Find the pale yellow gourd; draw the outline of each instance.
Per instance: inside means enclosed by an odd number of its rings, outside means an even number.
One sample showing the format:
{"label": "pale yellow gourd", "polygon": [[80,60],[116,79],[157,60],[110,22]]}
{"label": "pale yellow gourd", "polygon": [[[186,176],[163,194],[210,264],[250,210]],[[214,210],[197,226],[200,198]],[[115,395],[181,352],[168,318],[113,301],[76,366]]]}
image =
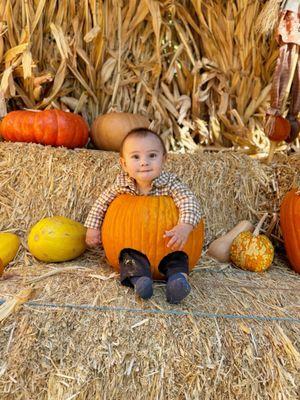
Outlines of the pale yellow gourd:
{"label": "pale yellow gourd", "polygon": [[230,261],[230,250],[233,240],[242,232],[248,231],[253,232],[254,226],[248,220],[244,220],[240,222],[232,229],[229,232],[215,240],[210,244],[208,248],[207,255],[215,259],[220,262],[225,263]]}
{"label": "pale yellow gourd", "polygon": [[3,269],[4,268],[13,260],[16,255],[19,248],[20,242],[20,241],[19,237],[15,234],[7,232],[1,232],[0,235],[0,257],[2,261],[3,265]]}
{"label": "pale yellow gourd", "polygon": [[32,227],[28,237],[28,246],[31,254],[41,261],[48,262],[59,262],[71,260],[79,256],[85,251],[86,247],[85,241],[86,229],[83,225],[78,222],[62,216],[53,216],[55,217],[44,218]]}

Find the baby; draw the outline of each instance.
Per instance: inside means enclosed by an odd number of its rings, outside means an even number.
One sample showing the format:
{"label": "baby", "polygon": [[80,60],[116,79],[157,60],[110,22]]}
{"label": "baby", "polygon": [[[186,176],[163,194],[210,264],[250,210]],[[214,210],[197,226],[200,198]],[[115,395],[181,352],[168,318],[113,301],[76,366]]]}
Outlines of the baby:
{"label": "baby", "polygon": [[[200,206],[194,194],[173,174],[162,171],[167,157],[165,146],[161,138],[153,131],[140,127],[129,132],[122,142],[120,153],[120,162],[123,171],[117,177],[114,184],[104,191],[96,201],[88,215],[85,224],[87,228],[86,239],[87,246],[94,247],[100,245],[100,229],[107,209],[109,205],[117,195],[124,194],[158,196],[164,195],[171,196],[179,210],[179,221],[171,230],[165,232],[164,237],[170,238],[167,244],[173,251],[161,260],[158,269],[166,278],[166,297],[168,302],[174,304],[178,303],[188,295],[191,289],[187,277],[189,271],[188,266],[188,256],[182,250],[191,232],[197,225],[201,218]],[[151,275],[150,264],[146,255],[134,249],[124,248],[119,255],[120,271],[120,280],[123,285],[134,287],[136,293],[143,299],[149,299],[153,293],[153,281]]]}

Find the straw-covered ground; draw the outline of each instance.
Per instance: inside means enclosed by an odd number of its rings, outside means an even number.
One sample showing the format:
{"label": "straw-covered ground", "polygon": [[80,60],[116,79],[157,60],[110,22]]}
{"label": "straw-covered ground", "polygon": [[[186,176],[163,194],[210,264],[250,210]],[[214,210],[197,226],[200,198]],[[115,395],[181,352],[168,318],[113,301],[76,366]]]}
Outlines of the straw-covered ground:
{"label": "straw-covered ground", "polygon": [[[113,179],[118,170],[117,154],[97,151],[55,149],[36,145],[0,143],[0,229],[18,233],[22,238],[22,247],[14,262],[7,268],[0,283],[0,297],[8,306],[19,300],[15,296],[21,292],[28,301],[0,323],[0,400],[39,399],[63,400],[118,399],[239,399],[243,400],[288,399],[295,400],[300,397],[300,359],[299,276],[291,270],[283,254],[278,254],[270,270],[260,275],[239,270],[228,264],[219,264],[204,255],[191,275],[192,294],[181,304],[175,307],[165,302],[165,285],[156,282],[154,297],[148,301],[140,301],[130,289],[121,286],[115,273],[107,264],[101,251],[87,251],[79,258],[68,263],[46,265],[34,259],[26,249],[26,235],[29,227],[42,217],[59,214],[83,221],[94,199]],[[283,156],[270,165],[264,165],[249,157],[234,153],[221,152],[217,154],[199,153],[191,155],[171,155],[167,168],[177,173],[196,193],[206,214],[206,244],[245,217],[254,222],[267,210],[271,215],[263,230],[268,228],[272,213],[277,212],[282,196],[299,178],[300,158]],[[273,234],[280,239],[280,233],[276,227]]]}

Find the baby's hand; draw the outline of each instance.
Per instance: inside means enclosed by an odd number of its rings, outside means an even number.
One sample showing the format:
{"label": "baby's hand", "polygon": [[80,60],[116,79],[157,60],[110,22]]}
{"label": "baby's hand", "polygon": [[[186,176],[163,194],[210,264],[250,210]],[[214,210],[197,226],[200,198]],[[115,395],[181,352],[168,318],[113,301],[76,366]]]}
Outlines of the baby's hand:
{"label": "baby's hand", "polygon": [[171,238],[168,242],[167,247],[171,247],[173,251],[174,250],[182,250],[186,243],[188,239],[189,235],[193,229],[193,227],[191,224],[183,223],[179,223],[169,231],[165,231],[164,238],[167,237],[171,237]]}
{"label": "baby's hand", "polygon": [[86,234],[86,239],[85,239],[87,246],[92,247],[97,247],[100,243],[100,230],[96,229],[88,228]]}

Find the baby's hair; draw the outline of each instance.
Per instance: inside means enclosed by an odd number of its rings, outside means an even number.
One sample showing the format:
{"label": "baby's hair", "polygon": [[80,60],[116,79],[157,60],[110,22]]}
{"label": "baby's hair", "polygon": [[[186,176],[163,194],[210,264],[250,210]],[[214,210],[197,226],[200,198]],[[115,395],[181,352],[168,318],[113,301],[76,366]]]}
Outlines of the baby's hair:
{"label": "baby's hair", "polygon": [[126,135],[122,141],[120,149],[120,153],[121,157],[123,155],[123,151],[124,145],[126,141],[129,137],[146,137],[150,135],[155,136],[159,141],[161,145],[163,150],[163,152],[164,156],[167,152],[165,145],[162,139],[156,132],[151,130],[152,129],[144,128],[136,128],[134,129],[133,129]]}

